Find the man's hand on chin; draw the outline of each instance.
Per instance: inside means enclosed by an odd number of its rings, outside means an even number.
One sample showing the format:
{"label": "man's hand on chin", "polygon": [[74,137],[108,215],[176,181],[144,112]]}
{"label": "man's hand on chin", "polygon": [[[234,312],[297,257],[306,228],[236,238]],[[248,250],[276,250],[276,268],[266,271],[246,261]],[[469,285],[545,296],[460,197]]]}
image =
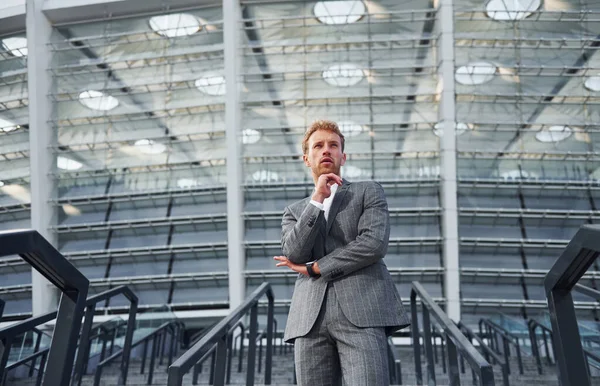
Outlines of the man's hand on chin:
{"label": "man's hand on chin", "polygon": [[[274,256],[274,260],[277,260],[278,262],[275,267],[281,267],[286,266],[292,270],[296,272],[304,275],[309,276],[306,266],[302,264],[296,264],[292,262],[285,256]],[[318,263],[313,264],[313,269],[317,275],[321,273],[318,267]]]}

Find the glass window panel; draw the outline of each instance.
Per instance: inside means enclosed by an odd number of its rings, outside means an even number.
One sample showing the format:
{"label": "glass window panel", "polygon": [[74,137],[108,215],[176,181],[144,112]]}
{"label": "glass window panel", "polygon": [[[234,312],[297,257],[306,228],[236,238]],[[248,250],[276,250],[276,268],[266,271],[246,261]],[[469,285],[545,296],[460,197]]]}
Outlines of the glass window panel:
{"label": "glass window panel", "polygon": [[59,250],[63,253],[82,251],[101,250],[105,249],[108,236],[108,231],[97,231],[95,232],[74,232],[62,234],[59,240]]}
{"label": "glass window panel", "polygon": [[199,253],[198,255],[192,254],[178,254],[174,257],[172,269],[172,274],[183,273],[197,273],[224,272],[228,271],[228,263],[226,253],[224,250],[221,257],[214,257],[207,254]]}
{"label": "glass window panel", "polygon": [[176,282],[172,300],[172,304],[185,303],[197,303],[220,302],[224,302],[228,301],[228,291],[227,280],[217,283],[213,281],[199,281],[195,283],[181,282]]}
{"label": "glass window panel", "polygon": [[214,194],[198,195],[187,197],[180,197],[173,200],[173,205],[171,209],[171,217],[217,214],[227,213],[226,198],[225,190]]}
{"label": "glass window panel", "polygon": [[78,259],[76,260],[71,260],[71,263],[84,275],[89,279],[97,279],[104,278],[106,274],[107,267],[107,263],[106,259]]}
{"label": "glass window panel", "polygon": [[150,201],[136,201],[113,204],[110,213],[110,221],[131,220],[161,218],[166,217],[168,206],[169,204],[167,199],[157,199]]}
{"label": "glass window panel", "polygon": [[175,227],[172,236],[171,245],[187,244],[201,244],[205,243],[209,244],[226,242],[227,238],[226,222],[218,222],[214,224],[183,225]]}
{"label": "glass window panel", "polygon": [[[460,267],[485,268],[518,269],[523,269],[523,264],[520,251],[515,248],[504,248],[500,253],[492,250],[486,251],[486,248],[482,247],[477,248],[467,247],[460,247]],[[535,268],[530,266],[529,266],[529,268]]]}
{"label": "glass window panel", "polygon": [[59,216],[58,225],[73,225],[89,223],[99,223],[105,221],[109,205],[107,204],[83,205],[75,204],[62,204],[58,211]]}
{"label": "glass window panel", "polygon": [[20,265],[4,267],[0,270],[0,277],[2,277],[2,286],[10,286],[27,284],[31,284],[32,278],[32,268],[27,264],[20,264]]}
{"label": "glass window panel", "polygon": [[8,298],[3,298],[6,302],[4,309],[3,316],[14,314],[26,314],[32,312],[32,306],[31,293],[27,292],[21,295],[20,293],[18,297]]}
{"label": "glass window panel", "polygon": [[110,242],[110,249],[132,248],[136,248],[158,246],[163,246],[167,244],[169,233],[169,228],[164,226],[154,226],[156,227],[134,229],[114,230]]}
{"label": "glass window panel", "polygon": [[522,288],[519,284],[494,284],[491,278],[489,284],[477,284],[469,283],[464,279],[462,279],[461,286],[461,299],[514,299],[524,299]]}
{"label": "glass window panel", "polygon": [[140,258],[136,261],[126,261],[130,259],[118,258],[113,258],[110,270],[109,277],[113,278],[118,277],[148,276],[166,274],[168,273],[169,259],[156,259],[148,258],[149,261],[140,261]]}

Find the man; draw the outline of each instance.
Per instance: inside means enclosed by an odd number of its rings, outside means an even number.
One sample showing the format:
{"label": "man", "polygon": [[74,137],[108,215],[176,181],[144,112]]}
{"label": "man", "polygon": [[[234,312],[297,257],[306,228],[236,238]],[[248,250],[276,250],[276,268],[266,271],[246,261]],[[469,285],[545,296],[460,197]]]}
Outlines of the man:
{"label": "man", "polygon": [[302,143],[304,164],[311,170],[315,186],[312,196],[288,206],[284,212],[282,223],[282,249],[285,256],[274,256],[278,267],[287,267],[299,273],[295,286],[285,333],[285,341],[294,343],[296,373],[299,385],[333,385],[341,377],[346,385],[376,386],[389,384],[387,349],[387,335],[395,330],[405,327],[410,323],[402,305],[398,292],[382,259],[387,251],[390,230],[388,207],[382,187],[373,181],[353,183],[341,178],[340,171],[346,160],[344,137],[335,122],[322,120],[314,122],[306,133]]}

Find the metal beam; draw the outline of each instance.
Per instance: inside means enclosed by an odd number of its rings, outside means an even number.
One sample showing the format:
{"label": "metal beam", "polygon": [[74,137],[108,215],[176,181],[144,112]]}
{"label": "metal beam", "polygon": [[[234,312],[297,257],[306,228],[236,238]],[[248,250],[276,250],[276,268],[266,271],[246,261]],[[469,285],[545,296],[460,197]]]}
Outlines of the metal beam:
{"label": "metal beam", "polygon": [[[55,184],[54,175],[56,168],[56,160],[51,149],[56,142],[56,134],[49,123],[52,115],[52,105],[48,96],[51,91],[52,80],[49,71],[51,56],[49,45],[52,30],[52,26],[42,11],[44,0],[27,0],[26,24],[28,52],[28,61],[29,131],[30,157],[31,227],[39,232],[52,245],[57,246],[57,238],[51,227],[56,225],[57,219],[55,206],[51,202],[55,194]],[[32,268],[32,311],[35,316],[56,310],[58,305],[58,291],[36,270]]]}
{"label": "metal beam", "polygon": [[240,54],[240,37],[239,24],[241,20],[241,12],[239,0],[223,0],[224,55],[226,87],[225,114],[227,158],[227,205],[229,292],[230,310],[234,309],[243,302],[245,290],[245,280],[243,275],[245,256],[243,244],[244,236],[243,205],[242,167],[241,140],[241,100],[240,95],[241,91],[239,81],[241,69]]}
{"label": "metal beam", "polygon": [[440,0],[440,6],[436,16],[440,33],[438,43],[438,52],[440,60],[438,67],[439,80],[441,87],[441,94],[439,112],[439,119],[443,132],[441,139],[440,159],[441,199],[442,212],[443,260],[446,273],[444,279],[444,295],[446,299],[446,311],[452,320],[459,322],[461,316],[460,297],[459,246],[458,233],[457,175],[456,120],[454,73],[454,27],[453,0]]}

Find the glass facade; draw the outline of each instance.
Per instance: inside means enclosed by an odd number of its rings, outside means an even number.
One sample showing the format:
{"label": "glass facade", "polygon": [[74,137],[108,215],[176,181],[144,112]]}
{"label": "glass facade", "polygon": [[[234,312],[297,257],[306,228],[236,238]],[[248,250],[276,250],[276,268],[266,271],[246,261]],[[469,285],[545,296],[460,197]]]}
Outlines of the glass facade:
{"label": "glass facade", "polygon": [[[27,45],[24,33],[0,36],[0,231],[15,229],[31,228],[30,208],[31,200],[30,183],[28,89],[27,58]],[[5,314],[23,314],[31,311],[31,269],[23,264],[18,256],[0,257],[0,297],[6,301]]]}
{"label": "glass facade", "polygon": [[[140,298],[141,308],[152,308],[168,303],[175,311],[229,307],[228,227],[234,222],[227,206],[228,162],[240,162],[243,175],[238,190],[243,198],[243,239],[244,255],[243,285],[247,294],[266,279],[274,285],[279,321],[284,322],[296,275],[275,267],[271,256],[280,254],[281,215],[284,207],[311,194],[313,180],[302,160],[301,140],[306,127],[321,117],[337,121],[345,135],[348,160],[341,173],[350,181],[377,179],[383,186],[389,202],[392,229],[386,262],[403,298],[408,302],[411,282],[418,279],[441,304],[446,303],[443,218],[452,211],[441,203],[445,180],[440,158],[444,98],[454,98],[458,195],[456,218],[448,222],[458,228],[461,317],[468,323],[499,311],[518,316],[534,316],[545,309],[543,276],[581,224],[597,223],[600,172],[595,144],[599,133],[600,60],[597,54],[600,2],[557,3],[453,0],[453,33],[440,28],[440,3],[421,0],[333,1],[241,1],[239,21],[226,21],[220,2],[183,10],[144,10],[114,17],[105,16],[55,24],[49,43],[52,115],[48,125],[58,140],[49,150],[57,161],[56,194],[50,201],[59,213],[52,230],[58,237],[58,247],[91,281],[92,294],[120,284],[130,285]],[[30,227],[26,45],[18,47],[20,34],[1,35],[0,71],[0,230]],[[8,299],[6,314],[31,312],[30,269],[16,257],[0,260],[0,297]],[[237,91],[226,88],[225,30],[236,34],[240,43],[235,49]],[[237,114],[241,121],[235,132],[242,151],[233,155],[226,142],[226,114]],[[453,73],[443,73],[440,40],[443,35],[455,44]],[[594,304],[576,295],[584,316],[593,317]],[[597,265],[583,278],[583,284],[596,286]],[[239,96],[238,112],[225,111],[230,106],[231,96]],[[442,93],[445,85],[454,84],[455,96]],[[119,308],[125,303],[115,299],[106,307]]]}

